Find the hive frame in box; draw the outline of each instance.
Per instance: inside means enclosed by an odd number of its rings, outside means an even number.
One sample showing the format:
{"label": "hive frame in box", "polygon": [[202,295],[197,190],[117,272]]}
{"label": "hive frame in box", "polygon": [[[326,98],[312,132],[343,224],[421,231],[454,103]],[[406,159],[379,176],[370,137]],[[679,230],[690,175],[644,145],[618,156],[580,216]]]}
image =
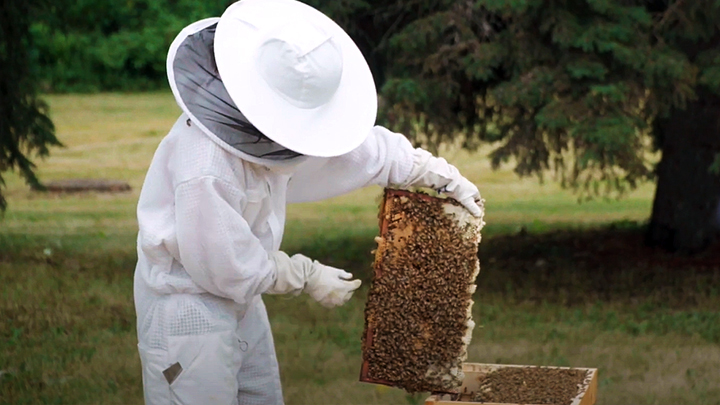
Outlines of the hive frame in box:
{"label": "hive frame in box", "polygon": [[[436,200],[441,198],[421,193],[395,189],[385,189],[379,217],[379,228],[381,237],[388,233],[388,227],[391,222],[389,216],[383,214],[389,212],[391,199],[396,196],[404,197],[420,198],[429,201]],[[359,379],[361,382],[385,385],[393,387],[398,385],[389,381],[378,379],[374,379],[369,376],[369,362],[363,358]],[[367,347],[372,347],[373,341],[373,334],[374,330],[373,326],[370,322],[367,327],[365,338]],[[382,253],[381,249],[376,250],[376,258],[374,266],[374,278],[380,278],[382,273],[379,267],[380,261],[378,259]],[[458,393],[454,391],[434,391],[440,393]]]}
{"label": "hive frame in box", "polygon": [[[459,393],[449,395],[459,395],[461,398],[453,399],[442,399],[447,393],[435,393],[425,400],[425,405],[476,405],[481,403],[468,401],[469,397],[473,393],[479,389],[479,376],[504,368],[517,368],[538,367],[536,366],[514,365],[482,364],[477,363],[463,363],[463,370],[465,374],[465,379],[460,389]],[[571,405],[594,405],[597,397],[598,371],[594,368],[547,367],[543,366],[542,369],[558,369],[581,370],[587,371],[588,374],[578,394],[571,403]],[[518,405],[507,403],[495,403],[483,402],[482,405]],[[560,404],[551,404],[554,405],[562,405]]]}

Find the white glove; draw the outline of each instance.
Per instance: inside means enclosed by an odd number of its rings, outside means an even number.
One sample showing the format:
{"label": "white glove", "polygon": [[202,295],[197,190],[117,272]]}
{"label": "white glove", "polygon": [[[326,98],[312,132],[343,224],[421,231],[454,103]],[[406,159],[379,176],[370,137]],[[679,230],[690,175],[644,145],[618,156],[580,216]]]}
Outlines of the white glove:
{"label": "white glove", "polygon": [[322,305],[329,308],[342,305],[350,299],[354,291],[361,286],[361,280],[352,280],[352,274],[342,270],[321,264],[317,261],[313,261],[304,255],[298,254],[291,257],[281,251],[271,252],[270,256],[276,266],[277,276],[272,287],[266,292],[272,294],[284,294],[291,293],[298,294],[302,291],[307,292],[311,297]]}
{"label": "white glove", "polygon": [[431,188],[452,197],[466,207],[471,214],[476,217],[483,217],[483,211],[481,207],[483,201],[477,187],[472,183],[460,174],[457,168],[450,164],[445,159],[435,157],[430,153],[418,147],[414,152],[413,157],[414,161],[412,170],[410,176],[400,187],[424,187]]}

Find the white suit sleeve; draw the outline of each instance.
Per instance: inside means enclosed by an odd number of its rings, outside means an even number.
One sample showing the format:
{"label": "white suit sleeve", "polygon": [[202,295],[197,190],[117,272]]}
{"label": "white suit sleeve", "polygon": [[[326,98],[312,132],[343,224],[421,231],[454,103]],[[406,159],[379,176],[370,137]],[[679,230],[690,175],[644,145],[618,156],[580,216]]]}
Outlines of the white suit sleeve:
{"label": "white suit sleeve", "polygon": [[212,294],[231,299],[242,304],[249,303],[253,297],[264,292],[272,286],[276,275],[274,264],[261,244],[251,231],[247,222],[241,215],[240,205],[245,196],[241,190],[218,178],[208,176],[190,180],[177,186],[175,192],[175,217],[178,246],[181,262],[193,281]]}
{"label": "white suit sleeve", "polygon": [[414,149],[406,137],[380,126],[375,126],[361,146],[347,154],[332,158],[316,159],[299,169],[292,177],[288,186],[287,198],[289,203],[316,201],[347,193],[360,188],[371,185],[378,185],[384,187],[391,185],[399,185],[405,183],[412,171],[414,162]]}

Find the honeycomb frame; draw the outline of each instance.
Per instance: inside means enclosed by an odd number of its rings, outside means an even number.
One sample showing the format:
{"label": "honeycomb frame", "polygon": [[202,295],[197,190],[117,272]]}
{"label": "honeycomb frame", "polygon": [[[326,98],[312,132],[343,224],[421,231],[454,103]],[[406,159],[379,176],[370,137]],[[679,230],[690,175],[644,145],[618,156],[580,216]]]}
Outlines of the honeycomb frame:
{"label": "honeycomb frame", "polygon": [[479,271],[478,247],[483,218],[475,218],[455,200],[402,190],[386,189],[379,215],[380,234],[373,267],[373,276],[365,311],[365,330],[363,336],[363,360],[360,381],[398,387],[410,392],[454,392],[463,382],[462,363],[466,358],[474,324],[471,314],[476,277]]}

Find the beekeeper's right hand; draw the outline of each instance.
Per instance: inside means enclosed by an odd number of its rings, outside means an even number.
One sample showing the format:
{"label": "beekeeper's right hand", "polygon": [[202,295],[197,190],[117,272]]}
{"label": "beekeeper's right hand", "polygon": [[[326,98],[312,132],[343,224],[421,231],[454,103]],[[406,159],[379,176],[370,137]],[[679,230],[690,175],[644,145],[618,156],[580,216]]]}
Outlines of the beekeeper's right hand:
{"label": "beekeeper's right hand", "polygon": [[290,257],[282,251],[277,251],[270,254],[276,268],[276,279],[272,286],[267,292],[271,294],[286,294],[291,293],[298,294],[302,291],[307,292],[311,297],[322,305],[329,308],[342,305],[350,299],[354,291],[361,286],[361,280],[352,280],[352,274],[340,269],[324,265],[301,254],[297,254]]}

